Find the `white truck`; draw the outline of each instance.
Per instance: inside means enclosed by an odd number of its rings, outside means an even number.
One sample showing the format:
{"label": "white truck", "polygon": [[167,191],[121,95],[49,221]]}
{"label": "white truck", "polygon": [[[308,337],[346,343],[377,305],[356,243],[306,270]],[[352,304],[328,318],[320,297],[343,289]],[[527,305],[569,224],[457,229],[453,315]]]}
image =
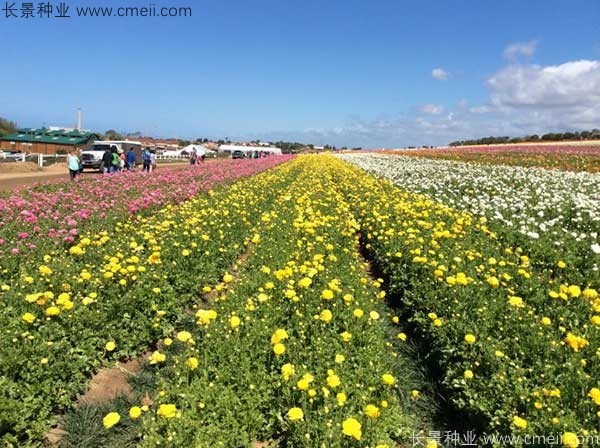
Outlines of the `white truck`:
{"label": "white truck", "polygon": [[142,143],[135,141],[95,141],[93,144],[81,152],[82,170],[89,169],[95,169],[102,172],[104,167],[102,161],[104,153],[107,149],[111,150],[115,149],[119,154],[128,152],[130,148],[133,148],[136,155],[136,160],[141,164],[142,156]]}

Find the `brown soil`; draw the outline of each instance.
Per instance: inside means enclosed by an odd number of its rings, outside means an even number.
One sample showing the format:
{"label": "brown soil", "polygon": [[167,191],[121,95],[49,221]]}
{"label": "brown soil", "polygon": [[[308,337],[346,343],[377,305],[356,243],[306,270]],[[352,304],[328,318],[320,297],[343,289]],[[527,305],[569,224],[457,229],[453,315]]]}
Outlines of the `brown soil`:
{"label": "brown soil", "polygon": [[15,174],[24,173],[39,172],[44,170],[38,166],[38,165],[32,162],[4,162],[0,164],[0,173],[4,174],[5,173]]}
{"label": "brown soil", "polygon": [[137,373],[140,369],[140,362],[137,360],[132,360],[112,368],[104,368],[97,372],[91,379],[87,392],[78,398],[78,404],[96,404],[110,401],[122,395],[132,396],[132,389],[128,381],[128,376]]}
{"label": "brown soil", "polygon": [[[137,359],[123,363],[111,368],[104,368],[98,371],[92,378],[87,392],[78,398],[77,403],[79,406],[87,404],[98,404],[107,402],[124,395],[131,397],[133,392],[131,387],[128,382],[128,377],[137,373],[140,369],[140,363]],[[47,445],[54,446],[59,444],[67,433],[59,423],[44,435]],[[152,405],[151,400],[147,396],[142,398],[142,404]]]}
{"label": "brown soil", "polygon": [[[24,172],[12,171],[2,171],[2,164],[0,164],[0,192],[5,191],[11,191],[20,186],[29,185],[40,182],[63,180],[67,181],[69,178],[69,174],[65,164],[56,164],[46,168],[40,169],[35,164],[28,162],[20,163],[11,163],[11,165],[34,165],[38,170]],[[178,163],[160,163],[158,170],[164,167],[181,168],[190,165],[183,162]],[[81,175],[85,177],[99,175],[99,172],[86,171]]]}

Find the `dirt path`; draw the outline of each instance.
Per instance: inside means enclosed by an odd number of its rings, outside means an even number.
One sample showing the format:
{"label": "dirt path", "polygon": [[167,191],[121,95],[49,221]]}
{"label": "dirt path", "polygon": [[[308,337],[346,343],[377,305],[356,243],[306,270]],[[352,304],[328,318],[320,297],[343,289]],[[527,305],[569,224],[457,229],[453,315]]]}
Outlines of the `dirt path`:
{"label": "dirt path", "polygon": [[[44,169],[44,171],[39,171],[20,173],[0,173],[0,191],[11,191],[19,186],[30,185],[40,182],[64,180],[69,180],[69,175],[64,166],[52,166]],[[169,167],[172,168],[181,168],[189,165],[189,163],[183,162],[178,162],[174,163],[168,163],[160,164],[157,169]],[[97,172],[87,171],[82,174],[83,177],[96,176],[101,174]]]}

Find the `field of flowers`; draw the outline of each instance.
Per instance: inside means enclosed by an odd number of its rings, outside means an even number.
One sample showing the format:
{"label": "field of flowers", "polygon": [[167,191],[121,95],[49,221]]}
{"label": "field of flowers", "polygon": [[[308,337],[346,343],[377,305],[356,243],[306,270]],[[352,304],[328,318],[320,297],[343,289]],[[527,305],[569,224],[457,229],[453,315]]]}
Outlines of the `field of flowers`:
{"label": "field of flowers", "polygon": [[370,179],[358,172],[350,179],[357,218],[365,235],[365,244],[390,278],[389,292],[399,297],[415,328],[431,344],[431,355],[444,372],[443,381],[455,406],[469,415],[474,424],[490,431],[544,433],[598,433],[600,318],[599,274],[600,250],[598,243],[600,176],[585,173],[573,174],[506,167],[480,167],[465,164],[421,159],[358,155],[343,158],[380,176],[391,178],[398,188],[383,180]]}
{"label": "field of flowers", "polygon": [[[141,174],[106,177],[79,183],[57,185],[54,192],[18,192],[6,201],[15,205],[6,212],[2,229],[3,241],[10,241],[16,227],[33,226],[35,233],[10,244],[29,241],[28,251],[12,250],[0,258],[0,315],[3,323],[0,340],[0,433],[4,439],[19,446],[30,440],[38,440],[56,412],[71,405],[74,397],[85,389],[86,382],[95,367],[105,360],[135,356],[155,339],[160,329],[156,322],[175,322],[183,305],[193,303],[198,294],[197,282],[208,282],[217,278],[220,271],[231,263],[243,248],[244,238],[256,222],[257,215],[252,213],[252,203],[230,208],[229,200],[245,201],[247,193],[233,188],[201,195],[199,191],[227,183],[234,179],[253,174],[287,160],[283,158],[253,164],[248,161],[239,163],[207,164],[211,168],[186,171],[166,172],[154,180]],[[76,232],[69,232],[77,242],[68,246],[69,240],[48,238],[49,226],[70,223],[61,213],[75,214],[75,204],[85,204],[89,220],[81,217]],[[200,208],[202,212],[186,223],[186,236],[197,240],[186,247],[183,240],[170,240],[172,226],[177,225],[169,218],[175,209],[184,218],[190,207]],[[127,220],[131,205],[139,200],[147,207],[161,202],[166,205],[150,217],[137,212]],[[18,212],[27,203],[27,210],[36,215],[37,222],[28,222],[28,215]],[[92,196],[83,193],[87,188],[99,194]],[[53,211],[52,204],[60,204],[58,213]],[[191,199],[179,205],[173,204],[187,197]],[[261,200],[269,201],[266,194]]]}
{"label": "field of flowers", "polygon": [[[577,447],[575,436],[600,433],[600,317],[599,174],[466,164],[406,157],[355,154],[338,157],[315,155],[247,165],[227,162],[213,178],[207,172],[197,176],[200,186],[192,194],[172,195],[186,179],[176,176],[158,186],[166,199],[139,212],[121,207],[94,211],[70,239],[48,238],[49,226],[65,226],[62,215],[36,214],[44,219],[39,231],[20,239],[14,221],[28,218],[14,204],[5,206],[8,249],[0,262],[0,440],[7,446],[40,446],[45,432],[59,421],[65,431],[64,446],[370,447],[380,448],[415,445],[414,432],[444,431],[435,408],[463,421],[463,427],[490,434],[562,434],[566,446]],[[133,394],[99,405],[76,404],[96,369],[130,359],[140,360],[143,369],[129,378]],[[444,442],[422,438],[419,443],[434,448]],[[52,194],[42,188],[37,192],[21,191],[19,195]]]}
{"label": "field of flowers", "polygon": [[474,147],[462,147],[451,149],[427,149],[404,151],[387,151],[386,153],[394,155],[402,155],[435,159],[470,162],[488,165],[504,165],[524,167],[536,167],[559,170],[575,171],[600,172],[600,147],[584,145],[502,145],[500,146]]}

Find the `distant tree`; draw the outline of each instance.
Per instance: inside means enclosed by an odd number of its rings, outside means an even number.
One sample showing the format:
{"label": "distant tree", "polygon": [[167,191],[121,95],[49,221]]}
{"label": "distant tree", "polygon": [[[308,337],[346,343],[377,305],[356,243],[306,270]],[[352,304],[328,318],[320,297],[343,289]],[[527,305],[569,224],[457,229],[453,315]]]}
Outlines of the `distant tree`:
{"label": "distant tree", "polygon": [[17,128],[17,127],[16,123],[0,117],[0,137],[16,132]]}
{"label": "distant tree", "polygon": [[105,133],[103,139],[106,140],[123,140],[124,136],[116,131],[112,129],[105,131]]}
{"label": "distant tree", "polygon": [[191,141],[187,140],[178,139],[178,145],[181,147],[185,147],[191,144]]}

